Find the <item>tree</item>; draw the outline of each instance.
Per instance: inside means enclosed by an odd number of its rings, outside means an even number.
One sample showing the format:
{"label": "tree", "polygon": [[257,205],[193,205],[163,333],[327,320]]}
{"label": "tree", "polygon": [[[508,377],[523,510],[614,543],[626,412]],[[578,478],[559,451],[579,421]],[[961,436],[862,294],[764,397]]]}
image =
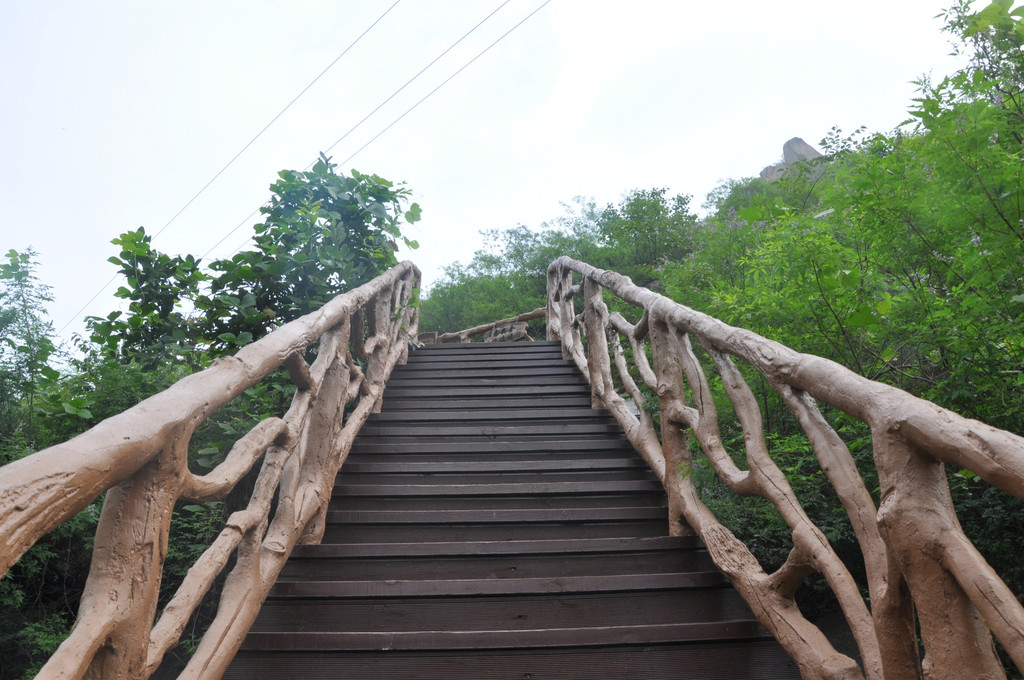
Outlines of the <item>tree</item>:
{"label": "tree", "polygon": [[49,287],[39,282],[35,274],[35,253],[30,247],[23,254],[11,249],[6,256],[8,262],[0,264],[0,442],[18,433],[29,443],[35,443],[35,412],[37,399],[44,382],[55,379],[57,372],[47,364],[55,349],[51,338],[52,324],[47,318],[45,304],[52,300]]}
{"label": "tree", "polygon": [[454,331],[532,310],[545,304],[546,266],[557,257],[566,255],[631,276],[638,283],[646,285],[656,280],[667,263],[686,256],[692,248],[692,233],[698,220],[689,210],[690,197],[685,195],[668,197],[666,188],[630,191],[619,204],[599,209],[593,201],[577,198],[564,216],[543,224],[539,231],[521,225],[502,231],[494,230],[483,232],[487,243],[468,264],[455,263],[445,268],[443,278],[433,286],[424,300],[421,315],[421,328],[425,331]]}
{"label": "tree", "polygon": [[419,246],[400,232],[403,221],[410,224],[420,220],[420,207],[414,202],[404,210],[410,192],[380,177],[353,171],[351,177],[339,173],[328,157],[322,155],[309,171],[282,171],[273,185],[271,201],[260,209],[264,219],[254,227],[254,248],[211,263],[207,272],[192,255],[170,256],[154,250],[144,228],[124,233],[112,242],[122,248],[119,256],[110,258],[127,280],[115,295],[129,301],[127,314],[117,310],[104,318],[93,317],[89,320],[93,341],[124,357],[147,357],[151,363],[160,361],[167,350],[179,356],[195,357],[198,349],[214,356],[229,352],[266,334],[278,325],[316,309],[337,294],[370,280],[398,262],[395,253],[399,241],[412,249]]}

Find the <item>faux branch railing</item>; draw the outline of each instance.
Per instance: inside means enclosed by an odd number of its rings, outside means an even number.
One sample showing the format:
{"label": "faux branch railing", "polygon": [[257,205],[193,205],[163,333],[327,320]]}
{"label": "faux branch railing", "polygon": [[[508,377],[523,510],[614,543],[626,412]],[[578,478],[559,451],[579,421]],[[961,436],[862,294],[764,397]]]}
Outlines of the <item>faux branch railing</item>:
{"label": "faux branch railing", "polygon": [[[40,672],[39,678],[137,678],[150,676],[180,637],[193,612],[234,555],[236,564],[226,576],[216,616],[180,678],[220,677],[237,650],[295,544],[320,542],[334,478],[362,424],[379,405],[384,383],[395,365],[404,361],[417,328],[418,308],[412,303],[420,272],[406,261],[368,283],[334,299],[317,311],[291,322],[267,336],[71,440],[0,468],[0,577],[36,541],[106,492],[95,540],[91,567],[74,629]],[[196,476],[186,467],[190,437],[211,414],[284,364],[297,390],[285,416],[266,418],[236,442],[222,464],[205,476]],[[206,502],[225,497],[260,459],[262,463],[248,507],[232,514],[223,530],[188,573],[154,625],[172,512],[178,501]],[[312,366],[304,358],[308,347],[320,341]]]}
{"label": "faux branch railing", "polygon": [[546,307],[540,307],[534,310],[512,317],[480,325],[460,331],[444,333],[440,335],[430,334],[429,340],[433,343],[465,343],[472,342],[474,338],[517,325],[521,323],[525,327],[526,322],[545,317]]}
{"label": "faux branch railing", "polygon": [[[800,667],[803,678],[948,679],[1005,677],[991,639],[994,633],[1020,671],[1024,672],[1024,608],[963,533],[951,501],[943,464],[965,467],[1008,494],[1024,498],[1024,438],[957,415],[896,388],[865,379],[829,360],[800,353],[748,331],[735,328],[633,284],[628,278],[564,257],[548,268],[547,330],[549,339],[561,339],[564,356],[573,359],[591,383],[594,406],[610,409],[633,444],[660,477],[668,493],[672,534],[698,533],[715,562]],[[865,558],[869,606],[846,566],[802,508],[784,474],[771,457],[756,398],[733,359],[739,359],[760,374],[793,412],[849,517]],[[721,481],[739,496],[760,496],[770,501],[791,529],[794,546],[783,566],[768,574],[742,542],[714,516],[701,499],[692,474],[691,434]],[[835,650],[823,633],[802,615],[793,598],[802,581],[814,571],[822,574],[837,597],[857,643],[864,667]],[[848,448],[818,409],[820,401],[869,425],[882,497],[877,509]],[[717,372],[744,435],[747,470],[738,466],[724,446],[713,392],[690,338],[702,346]],[[643,311],[636,325],[609,310],[602,297],[605,290]],[[656,395],[660,428],[644,407],[644,385]],[[632,410],[616,388],[620,388],[641,408]]]}

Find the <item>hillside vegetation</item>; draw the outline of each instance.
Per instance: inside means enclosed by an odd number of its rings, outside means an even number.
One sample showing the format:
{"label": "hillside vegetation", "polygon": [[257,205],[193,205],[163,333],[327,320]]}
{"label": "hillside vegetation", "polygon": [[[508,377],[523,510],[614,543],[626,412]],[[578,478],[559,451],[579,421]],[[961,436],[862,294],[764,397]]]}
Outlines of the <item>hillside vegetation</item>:
{"label": "hillside vegetation", "polygon": [[638,189],[604,209],[579,197],[564,215],[534,230],[524,227],[486,232],[487,246],[469,262],[451,264],[423,300],[421,330],[458,330],[543,305],[545,266],[560,254],[616,271],[675,300],[803,351],[829,357],[872,379],[883,380],[968,415],[1017,432],[1024,422],[1024,335],[1020,326],[1024,311],[1024,101],[1024,64],[1018,20],[998,4],[978,15],[966,15],[963,5],[949,11],[947,29],[970,58],[970,66],[936,83],[919,81],[919,96],[910,105],[908,122],[889,133],[834,131],[821,143],[825,156],[793,168],[780,180],[742,179],[721,184],[706,200],[707,217],[697,217],[686,195],[671,196],[664,188]]}
{"label": "hillside vegetation", "polygon": [[[726,182],[710,194],[700,218],[685,195],[671,196],[666,189],[639,189],[603,208],[580,198],[561,216],[535,231],[524,227],[486,233],[487,246],[469,262],[450,265],[422,303],[423,330],[458,330],[542,306],[545,267],[562,253],[624,275],[683,304],[805,352],[830,358],[869,378],[889,383],[963,414],[1019,434],[1024,432],[1024,67],[1022,10],[1000,1],[973,15],[963,2],[945,13],[946,30],[969,65],[939,82],[920,80],[905,123],[892,132],[833,130],[821,143],[823,157],[794,166],[775,182],[753,177]],[[860,555],[847,521],[799,427],[777,396],[762,383],[758,394],[772,448],[808,510],[856,571]],[[970,471],[947,471],[964,529],[1020,597],[1024,597],[1024,575],[1015,538],[1024,532],[1024,504],[980,484]],[[782,562],[790,545],[786,527],[771,508],[728,494],[697,462],[694,472],[715,512],[748,543],[768,566]],[[854,452],[870,488],[877,490],[869,437],[863,426],[835,412],[829,415]],[[734,451],[742,450],[742,430],[722,431]],[[827,607],[812,587],[805,595],[811,606]],[[637,310],[619,309],[636,322]],[[728,412],[728,400],[721,396],[720,412]]]}
{"label": "hillside vegetation", "polygon": [[[689,197],[658,188],[636,189],[611,206],[577,198],[564,215],[534,230],[523,226],[486,233],[487,246],[468,263],[452,263],[422,302],[421,331],[456,331],[542,306],[546,266],[562,254],[620,273],[672,299],[805,352],[828,357],[867,377],[892,384],[970,417],[1024,434],[1024,27],[1010,0],[1000,0],[975,14],[961,1],[945,14],[947,32],[969,65],[939,82],[920,81],[905,124],[892,132],[834,131],[820,144],[824,155],[770,181],[748,178],[727,182],[712,193],[699,215]],[[0,266],[0,465],[67,439],[344,291],[373,277],[394,263],[404,224],[420,219],[418,205],[405,206],[408,191],[374,175],[341,176],[325,157],[308,172],[282,171],[255,232],[253,249],[205,265],[192,256],[172,256],[156,251],[143,228],[115,238],[114,264],[126,279],[109,314],[89,320],[89,333],[72,348],[56,348],[45,309],[50,289],[36,277],[33,251],[10,251]],[[99,500],[29,551],[0,582],[0,678],[30,677],[70,630],[88,567]],[[806,507],[856,573],[859,556],[851,529],[798,426],[771,390],[754,379],[772,449]],[[1020,598],[1024,593],[1018,538],[1024,533],[1022,501],[995,492],[966,471],[949,469],[951,486],[964,528]],[[238,435],[266,415],[284,412],[293,388],[283,374],[226,407],[194,436],[189,460],[196,471],[216,466]],[[714,511],[750,545],[769,568],[783,559],[790,545],[785,525],[770,507],[728,495],[698,461],[692,471]],[[175,511],[165,579],[169,593],[221,526],[232,501],[184,506]],[[869,437],[860,424],[826,413],[850,446],[871,489],[876,490]],[[824,612],[829,604],[813,583],[804,596],[811,608]],[[178,652],[186,655],[209,610],[203,609]],[[721,432],[731,450],[741,449],[742,431],[737,427]]]}

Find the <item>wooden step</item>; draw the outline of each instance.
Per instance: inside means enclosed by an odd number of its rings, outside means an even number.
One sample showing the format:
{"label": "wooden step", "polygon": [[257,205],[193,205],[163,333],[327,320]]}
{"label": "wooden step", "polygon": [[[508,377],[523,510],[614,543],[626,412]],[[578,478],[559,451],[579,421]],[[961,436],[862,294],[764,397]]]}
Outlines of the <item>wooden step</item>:
{"label": "wooden step", "polygon": [[513,358],[501,356],[479,357],[466,357],[450,356],[443,359],[412,362],[403,366],[396,366],[391,377],[426,378],[434,374],[443,374],[467,376],[480,373],[484,374],[501,373],[513,374],[517,372],[523,375],[543,375],[547,373],[563,374],[575,372],[575,364],[559,356],[548,358]]}
{"label": "wooden step", "polygon": [[615,482],[626,480],[655,480],[654,473],[637,465],[625,468],[550,470],[496,469],[476,471],[463,471],[435,470],[419,472],[397,469],[387,472],[362,472],[352,471],[339,473],[337,483],[347,486],[380,484],[387,485],[437,485],[532,484],[542,485],[563,482],[578,482],[582,483]]}
{"label": "wooden step", "polygon": [[556,341],[532,341],[530,342],[502,342],[484,343],[480,342],[462,343],[447,343],[426,345],[417,348],[410,354],[410,358],[418,356],[425,356],[450,353],[462,354],[469,353],[506,353],[518,355],[530,354],[536,352],[540,353],[561,352],[560,342]]}
{"label": "wooden step", "polygon": [[635,456],[627,458],[619,455],[597,458],[592,457],[561,459],[548,456],[524,459],[520,456],[502,457],[488,452],[474,459],[462,457],[453,461],[449,455],[442,458],[435,456],[414,461],[411,455],[401,457],[377,455],[362,455],[352,456],[345,462],[345,474],[392,473],[424,474],[435,473],[477,472],[486,473],[565,471],[587,471],[624,469],[649,471],[643,460]]}
{"label": "wooden step", "polygon": [[[387,498],[387,507],[396,510],[475,510],[488,512],[502,510],[559,509],[602,507],[664,507],[665,501],[664,495],[656,487],[641,492],[565,494],[487,495],[474,496],[470,495],[395,496]],[[373,510],[381,507],[382,499],[378,495],[345,495],[333,496],[331,510]]]}
{"label": "wooden step", "polygon": [[621,429],[614,422],[591,422],[567,419],[560,421],[516,422],[509,423],[479,422],[462,423],[438,422],[426,424],[412,424],[368,423],[363,427],[363,431],[368,439],[388,436],[393,437],[399,442],[410,439],[420,439],[428,437],[435,439],[448,439],[454,437],[479,437],[496,438],[521,436],[535,438],[547,437],[621,435]]}
{"label": "wooden step", "polygon": [[638,563],[642,563],[645,572],[658,574],[698,572],[719,574],[703,548],[681,549],[673,545],[653,544],[654,539],[622,539],[633,542],[625,546],[595,547],[584,551],[580,541],[565,541],[559,551],[549,542],[520,542],[499,553],[471,554],[437,552],[444,549],[436,545],[433,554],[417,554],[419,544],[410,544],[408,553],[397,555],[356,556],[340,551],[330,551],[324,545],[313,546],[292,556],[282,572],[278,583],[307,580],[363,580],[373,577],[381,579],[436,579],[441,576],[453,579],[549,578],[553,574],[567,576],[627,575],[633,573]]}
{"label": "wooden step", "polygon": [[401,496],[510,496],[585,494],[601,494],[631,492],[658,492],[663,490],[658,481],[652,480],[578,481],[546,482],[451,484],[397,484],[367,483],[359,484],[347,483],[340,474],[333,491],[334,495],[374,496],[383,498]]}
{"label": "wooden step", "polygon": [[503,411],[522,408],[588,408],[591,402],[589,390],[571,394],[547,395],[528,394],[473,398],[453,397],[434,397],[430,399],[406,398],[395,398],[389,397],[383,400],[382,405],[384,413],[392,411],[421,411],[441,410],[468,413],[476,411]]}
{"label": "wooden step", "polygon": [[414,454],[445,453],[455,455],[462,453],[473,454],[483,452],[506,453],[518,451],[536,453],[548,452],[554,454],[565,450],[578,451],[587,449],[620,451],[629,445],[624,435],[597,438],[574,438],[564,437],[559,439],[522,437],[514,439],[510,437],[501,439],[487,438],[478,438],[474,439],[465,437],[455,441],[451,440],[424,438],[416,439],[402,439],[397,437],[357,438],[352,449],[352,454]]}
{"label": "wooden step", "polygon": [[667,506],[604,506],[600,507],[517,509],[498,509],[486,510],[478,508],[462,509],[397,510],[389,507],[376,510],[332,510],[327,512],[327,523],[348,526],[359,524],[398,524],[402,525],[451,524],[511,523],[524,524],[531,522],[573,522],[596,521],[647,520],[662,521],[666,516]]}
{"label": "wooden step", "polygon": [[696,537],[667,537],[668,513],[664,489],[607,411],[590,409],[590,388],[554,342],[430,345],[411,352],[408,364],[395,370],[384,392],[382,411],[369,417],[335,482],[321,544],[296,547],[225,678],[609,678],[797,678],[800,674],[721,575]]}
{"label": "wooden step", "polygon": [[465,372],[504,370],[526,370],[541,372],[550,369],[575,369],[575,363],[570,360],[561,359],[560,355],[547,358],[496,356],[474,356],[470,357],[451,355],[450,356],[414,361],[395,367],[392,375],[407,374],[411,377],[438,371]]}
{"label": "wooden step", "polygon": [[247,651],[238,657],[223,677],[228,680],[249,680],[256,677],[267,680],[294,680],[298,678],[357,678],[361,680],[393,680],[400,678],[448,680],[452,678],[484,678],[490,680],[559,679],[583,679],[678,680],[682,677],[694,679],[792,680],[800,677],[796,667],[779,649],[775,640],[676,642],[658,645],[623,645],[561,647],[485,650],[400,650],[355,652],[333,651]]}
{"label": "wooden step", "polygon": [[643,537],[664,535],[667,529],[667,520],[662,517],[653,519],[619,520],[508,522],[464,523],[405,525],[386,523],[372,523],[345,525],[327,525],[322,541],[326,543],[408,543],[418,541],[433,542],[538,540],[554,540],[572,537],[583,538]]}
{"label": "wooden step", "polygon": [[440,376],[427,380],[411,376],[406,377],[398,376],[389,379],[388,384],[399,390],[403,388],[416,388],[426,391],[444,388],[478,388],[482,387],[497,388],[508,386],[526,387],[534,391],[551,386],[575,386],[589,389],[585,379],[577,373],[568,373],[561,374],[526,375],[516,374],[493,376],[482,375],[463,378],[458,376]]}
{"label": "wooden step", "polygon": [[479,412],[456,410],[431,410],[425,411],[413,409],[404,410],[394,409],[372,415],[368,418],[366,426],[385,423],[416,424],[429,422],[450,423],[465,423],[475,421],[488,421],[496,423],[511,421],[517,422],[522,421],[526,424],[538,423],[549,421],[593,422],[603,424],[616,423],[608,411],[593,409],[589,407],[533,408],[528,404],[520,404],[517,408],[498,411],[487,411]]}
{"label": "wooden step", "polygon": [[[558,630],[575,632],[577,645],[587,630],[600,635],[603,628],[618,627],[670,626],[676,624],[702,624],[710,621],[754,621],[748,607],[733,589],[720,587],[690,587],[646,589],[638,578],[634,588],[624,588],[622,584],[610,582],[603,587],[578,592],[560,588],[557,584],[523,580],[515,584],[520,591],[491,596],[469,597],[424,594],[420,596],[382,594],[374,597],[281,597],[267,600],[252,628],[253,632],[289,634],[306,632],[313,633],[473,633],[471,646],[507,647],[507,633]],[[249,648],[263,648],[272,643],[269,637]],[[597,642],[611,643],[616,640],[604,639]],[[746,636],[759,634],[751,629]]]}

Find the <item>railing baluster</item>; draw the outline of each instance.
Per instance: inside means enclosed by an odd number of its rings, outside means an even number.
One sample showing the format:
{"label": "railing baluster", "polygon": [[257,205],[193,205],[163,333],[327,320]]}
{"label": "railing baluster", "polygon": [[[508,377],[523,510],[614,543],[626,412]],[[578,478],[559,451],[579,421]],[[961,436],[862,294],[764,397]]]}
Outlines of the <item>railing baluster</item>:
{"label": "railing baluster", "polygon": [[[407,356],[409,338],[415,336],[418,314],[411,300],[420,274],[410,263],[403,263],[371,282],[334,299],[318,311],[290,323],[229,357],[66,443],[0,468],[0,576],[41,536],[107,491],[95,541],[93,560],[74,630],[37,677],[141,678],[156,672],[165,653],[177,642],[190,617],[234,554],[237,560],[224,585],[217,614],[181,677],[219,676],[230,661],[295,543],[319,540],[333,480],[360,425],[378,405],[383,384],[394,365]],[[198,477],[187,469],[189,437],[209,415],[284,364],[297,390],[286,415],[263,420],[235,443],[225,460],[206,476]],[[190,570],[154,626],[172,512],[177,501],[206,502],[225,497],[262,456],[263,460],[248,507],[232,514],[223,530]],[[313,366],[303,359],[308,346],[322,338]],[[346,404],[364,394],[346,422],[342,421]],[[355,356],[369,361],[365,374],[355,362]],[[365,308],[370,307],[367,328],[363,323]]]}
{"label": "railing baluster", "polygon": [[[800,666],[804,678],[921,678],[926,665],[928,678],[1004,677],[990,640],[994,632],[1020,670],[1024,670],[1024,608],[965,537],[953,509],[943,463],[965,467],[1005,492],[1024,498],[1024,438],[964,418],[891,387],[869,381],[826,359],[801,354],[742,329],[736,329],[633,284],[624,277],[563,257],[548,267],[548,338],[562,341],[564,356],[588,366],[594,405],[611,409],[634,445],[662,478],[668,495],[673,534],[691,527],[700,535],[715,561]],[[743,360],[763,376],[795,416],[846,511],[864,555],[871,612],[846,567],[807,516],[767,447],[760,408],[733,358]],[[691,431],[714,471],[728,488],[741,495],[758,495],[770,500],[791,528],[795,545],[784,565],[770,576],[701,501],[692,477],[693,463],[688,444]],[[799,612],[793,598],[805,576],[820,571],[835,593],[860,647],[863,671],[849,658],[836,652],[824,635]],[[659,395],[660,441],[645,438],[643,421],[619,408],[606,342],[608,333],[627,337],[640,378]],[[845,443],[823,417],[814,399],[847,413],[871,427],[883,501],[877,512]],[[709,383],[688,338],[696,337],[716,366],[745,437],[748,470],[739,469],[722,444],[718,413]],[[640,405],[643,401],[619,341],[612,339],[614,364],[626,392]],[[572,303],[574,274],[581,277],[585,305],[582,315],[589,360],[581,363],[578,352],[583,342]],[[635,327],[619,315],[607,313],[602,290],[643,311]],[[916,621],[920,626],[926,657],[919,659]],[[649,337],[654,369],[648,367],[644,337]],[[693,394],[694,407],[685,403],[688,392]]]}

